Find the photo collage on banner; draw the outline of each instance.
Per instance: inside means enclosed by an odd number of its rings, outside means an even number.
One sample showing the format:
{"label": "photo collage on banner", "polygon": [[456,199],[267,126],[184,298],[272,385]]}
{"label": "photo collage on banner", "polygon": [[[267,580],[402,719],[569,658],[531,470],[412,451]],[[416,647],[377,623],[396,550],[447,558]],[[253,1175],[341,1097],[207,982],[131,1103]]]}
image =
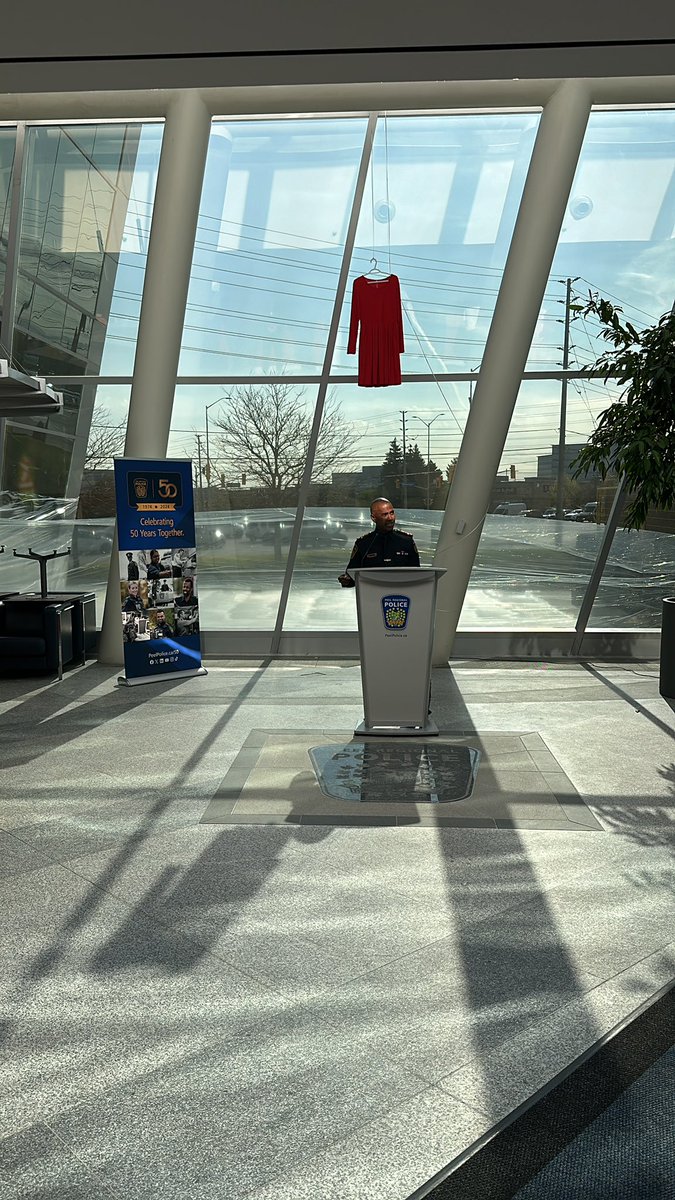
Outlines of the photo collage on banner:
{"label": "photo collage on banner", "polygon": [[199,592],[192,492],[191,464],[180,462],[163,463],[116,460],[115,467],[120,551],[119,560],[121,614],[126,679],[197,669],[201,666],[199,627]]}

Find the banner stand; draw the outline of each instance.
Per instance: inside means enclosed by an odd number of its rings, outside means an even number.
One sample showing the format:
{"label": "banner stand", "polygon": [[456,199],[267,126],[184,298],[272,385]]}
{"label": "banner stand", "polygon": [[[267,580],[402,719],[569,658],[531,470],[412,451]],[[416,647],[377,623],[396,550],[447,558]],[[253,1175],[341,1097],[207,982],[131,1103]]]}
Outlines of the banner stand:
{"label": "banner stand", "polygon": [[119,550],[120,612],[124,657],[124,674],[118,677],[118,685],[127,686],[207,674],[201,660],[199,579],[191,460],[114,459],[114,470]]}
{"label": "banner stand", "polygon": [[204,676],[208,674],[208,670],[203,666],[197,669],[177,671],[162,675],[130,678],[120,675],[117,679],[117,685],[122,686],[134,686],[144,684],[148,684],[165,681],[168,677],[175,680],[177,677],[181,679],[189,677],[200,676]]}

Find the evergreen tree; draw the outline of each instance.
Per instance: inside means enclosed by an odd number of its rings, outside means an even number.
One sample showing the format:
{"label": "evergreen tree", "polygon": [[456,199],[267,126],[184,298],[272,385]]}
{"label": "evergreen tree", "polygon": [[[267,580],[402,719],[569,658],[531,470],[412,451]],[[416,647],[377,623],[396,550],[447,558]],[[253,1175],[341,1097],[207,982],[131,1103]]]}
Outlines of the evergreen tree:
{"label": "evergreen tree", "polygon": [[[436,486],[436,477],[439,472],[437,464],[431,459],[427,464],[416,442],[411,446],[406,448],[405,461],[405,477],[408,508],[425,508],[427,500],[427,484],[431,503]],[[404,488],[403,451],[396,438],[390,444],[382,469],[382,494],[396,507],[401,507],[404,502]]]}
{"label": "evergreen tree", "polygon": [[425,460],[416,442],[411,447],[406,449],[406,467],[408,502],[408,507],[427,507],[427,494],[430,505],[435,487],[435,478],[439,469],[433,460]]}
{"label": "evergreen tree", "polygon": [[381,471],[381,483],[382,495],[388,498],[395,507],[399,505],[402,492],[403,462],[403,451],[395,437],[390,444]]}
{"label": "evergreen tree", "polygon": [[405,450],[408,507],[418,508],[423,507],[426,485],[426,465],[416,442]]}

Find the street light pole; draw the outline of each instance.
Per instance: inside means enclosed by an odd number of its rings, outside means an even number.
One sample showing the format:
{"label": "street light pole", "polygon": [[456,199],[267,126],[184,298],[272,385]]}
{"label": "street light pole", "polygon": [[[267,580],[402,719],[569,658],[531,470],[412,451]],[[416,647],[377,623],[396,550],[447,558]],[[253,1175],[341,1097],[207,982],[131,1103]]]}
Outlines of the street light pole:
{"label": "street light pole", "polygon": [[408,505],[407,470],[406,454],[407,452],[406,443],[406,410],[400,410],[402,421],[402,447],[403,453],[402,476],[403,480],[402,497],[402,505],[403,509],[407,509]]}
{"label": "street light pole", "polygon": [[413,413],[414,419],[416,419],[426,426],[427,430],[427,466],[426,475],[427,479],[426,494],[426,509],[430,510],[430,429],[435,420],[442,416],[442,413],[437,413],[429,422]]}
{"label": "street light pole", "polygon": [[[469,394],[468,399],[469,407],[471,406],[473,395],[474,379],[470,377],[469,384]],[[480,370],[480,364],[473,369],[474,374]]]}
{"label": "street light pole", "polygon": [[205,507],[203,502],[204,496],[202,466],[201,443],[201,434],[196,434],[198,462],[199,487],[202,498],[202,509]]}
{"label": "street light pole", "polygon": [[[562,519],[564,514],[564,489],[566,473],[565,455],[566,439],[567,385],[567,377],[564,373],[561,380],[560,421],[558,445],[558,455],[556,493],[556,519]],[[572,303],[572,284],[577,280],[567,277],[566,284],[564,326],[562,368],[565,373],[569,367],[571,303]]]}
{"label": "street light pole", "polygon": [[210,508],[209,501],[209,494],[211,470],[209,452],[209,429],[208,412],[210,408],[228,398],[227,396],[223,396],[206,405],[205,408],[205,445],[206,459],[205,472],[207,485],[206,492],[206,509]]}

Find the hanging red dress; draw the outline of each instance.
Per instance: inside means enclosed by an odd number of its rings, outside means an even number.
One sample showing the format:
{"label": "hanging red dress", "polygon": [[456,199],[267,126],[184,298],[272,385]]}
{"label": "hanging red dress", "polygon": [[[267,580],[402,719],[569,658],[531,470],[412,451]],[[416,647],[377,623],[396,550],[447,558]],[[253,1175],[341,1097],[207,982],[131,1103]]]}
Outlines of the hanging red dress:
{"label": "hanging red dress", "polygon": [[358,367],[358,385],[365,387],[381,387],[401,384],[400,354],[404,351],[403,330],[399,279],[395,274],[381,280],[371,280],[363,275],[355,279],[352,292],[351,314],[347,353],[352,354],[356,352],[357,331],[360,324]]}

